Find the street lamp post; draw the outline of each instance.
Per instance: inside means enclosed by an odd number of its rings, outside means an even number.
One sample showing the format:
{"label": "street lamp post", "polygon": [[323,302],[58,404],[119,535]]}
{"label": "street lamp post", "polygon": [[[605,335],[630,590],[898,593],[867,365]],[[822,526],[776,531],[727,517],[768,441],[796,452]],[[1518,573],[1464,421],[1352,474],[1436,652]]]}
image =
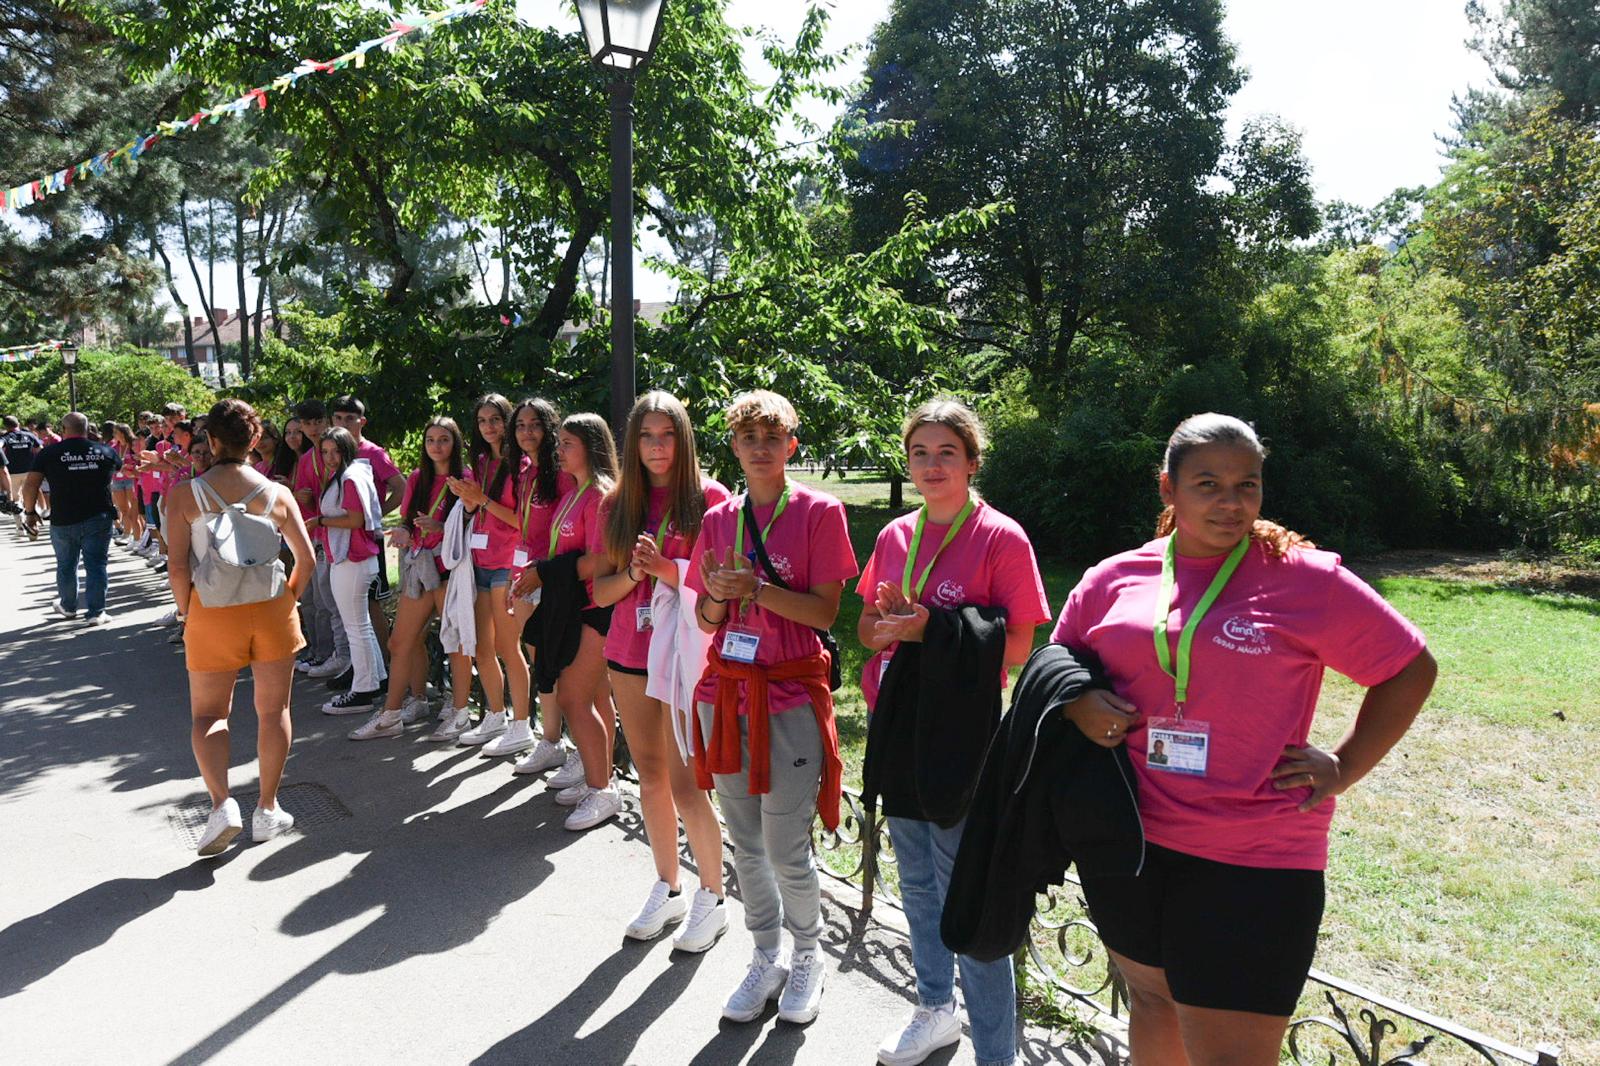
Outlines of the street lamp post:
{"label": "street lamp post", "polygon": [[77,411],[77,406],[75,383],[75,368],[78,356],[78,346],[70,341],[62,344],[60,352],[69,380],[69,411]]}
{"label": "street lamp post", "polygon": [[635,322],[633,287],[633,157],[632,132],[634,81],[652,56],[659,37],[664,0],[577,0],[577,9],[593,62],[609,73],[610,117],[612,247],[612,330],[611,409],[613,426],[620,438],[636,392],[634,332]]}

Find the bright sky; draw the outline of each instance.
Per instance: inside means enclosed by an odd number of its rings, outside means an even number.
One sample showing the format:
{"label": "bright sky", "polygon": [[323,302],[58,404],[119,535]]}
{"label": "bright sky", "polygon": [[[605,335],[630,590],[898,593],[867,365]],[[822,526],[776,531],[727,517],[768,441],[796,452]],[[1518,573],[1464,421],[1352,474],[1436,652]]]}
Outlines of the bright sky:
{"label": "bright sky", "polygon": [[[1442,162],[1437,136],[1449,131],[1451,96],[1490,82],[1487,66],[1465,46],[1469,31],[1462,0],[1228,0],[1226,28],[1251,76],[1230,110],[1231,129],[1260,114],[1275,114],[1300,130],[1319,198],[1373,205],[1401,185],[1432,184]],[[838,0],[833,3],[827,46],[834,50],[859,46],[841,80],[849,82],[861,77],[869,34],[888,13],[889,0]],[[798,31],[806,5],[765,0],[731,0],[728,19],[735,25],[763,26],[787,41]],[[518,0],[518,14],[529,24],[578,27],[573,6],[562,0]],[[641,271],[635,285],[643,300],[669,300],[673,291],[665,278]],[[233,287],[219,277],[218,304],[234,307]],[[759,80],[767,69],[753,46],[746,61]],[[660,252],[660,244],[646,234],[645,253]],[[185,299],[194,299],[192,283],[179,279]]]}

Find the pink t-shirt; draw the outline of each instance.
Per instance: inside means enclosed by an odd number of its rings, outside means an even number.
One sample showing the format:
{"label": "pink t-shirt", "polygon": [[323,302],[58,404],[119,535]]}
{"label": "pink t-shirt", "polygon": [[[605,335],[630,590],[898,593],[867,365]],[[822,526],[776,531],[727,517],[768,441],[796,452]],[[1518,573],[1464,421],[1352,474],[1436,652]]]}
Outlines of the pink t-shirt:
{"label": "pink t-shirt", "polygon": [[372,468],[375,483],[379,489],[380,499],[386,494],[386,486],[389,480],[400,475],[400,471],[384,448],[364,438],[357,445],[357,458],[367,461]]}
{"label": "pink t-shirt", "polygon": [[[848,580],[859,572],[849,536],[844,505],[833,497],[790,479],[788,505],[763,540],[773,566],[793,590],[808,591],[815,586]],[[743,614],[731,603],[728,617],[712,640],[720,652],[726,630],[731,623],[760,634],[755,661],[764,666],[812,656],[821,650],[820,640],[808,626],[779,616],[757,605]],[[706,592],[698,566],[707,550],[721,555],[734,545],[738,513],[743,503],[743,495],[731,498],[707,512],[692,554],[686,583],[699,594]],[[799,682],[773,682],[769,695],[770,711],[779,712],[808,703],[810,698]],[[697,687],[696,700],[714,702],[716,684],[709,671]],[[764,530],[775,511],[775,503],[753,509]],[[750,533],[747,529],[744,550],[752,553]],[[748,702],[741,682],[741,714]]]}
{"label": "pink t-shirt", "polygon": [[[378,534],[364,528],[349,529],[350,536],[347,560],[351,562],[361,562],[378,554],[380,544]],[[341,505],[346,515],[360,513],[362,509],[359,488],[348,480],[343,483]],[[327,551],[329,532],[326,527],[319,525],[315,532],[316,537]]]}
{"label": "pink t-shirt", "polygon": [[[560,517],[560,525],[552,557],[576,550],[589,554],[604,553],[603,530],[599,517],[599,508],[604,492],[599,485],[592,483],[582,491],[576,484],[564,493],[553,514],[550,529],[554,529],[554,518]],[[585,580],[586,607],[593,606],[593,580]],[[548,531],[544,548],[549,549]]]}
{"label": "pink t-shirt", "polygon": [[318,501],[323,490],[326,477],[326,470],[320,455],[320,448],[314,445],[299,457],[292,487],[297,494],[303,491],[310,493],[310,504],[300,503],[301,517],[308,518],[319,513]]}
{"label": "pink t-shirt", "polygon": [[[472,548],[473,563],[482,570],[512,568],[518,537],[517,527],[490,513],[488,507],[484,505],[473,515],[469,531],[470,536],[487,535],[487,547]],[[510,471],[503,480],[499,494],[493,500],[514,512],[516,508],[522,468],[529,462],[526,456],[520,456],[517,468]],[[475,478],[487,491],[492,489],[499,461],[485,455],[472,465]]]}
{"label": "pink t-shirt", "polygon": [[[168,491],[174,477],[163,465],[157,465],[151,472],[150,476],[154,479],[155,490],[164,494]],[[177,447],[170,439],[164,438],[156,443],[153,449],[157,456],[158,464],[167,453]]]}
{"label": "pink t-shirt", "polygon": [[[1006,608],[1008,625],[1036,625],[1050,620],[1048,602],[1032,546],[1018,522],[980,501],[953,542],[937,557],[918,602],[930,608],[952,608],[965,605]],[[919,511],[915,511],[894,520],[881,531],[855,590],[870,604],[875,603],[878,583],[884,581],[900,585]],[[898,646],[894,644],[871,656],[863,669],[862,690],[869,708],[874,708],[884,668]],[[934,559],[950,525],[927,522],[910,582],[913,588],[930,560]]]}
{"label": "pink t-shirt", "polygon": [[[517,547],[526,552],[529,563],[545,559],[549,553],[551,529],[554,517],[564,497],[576,487],[576,481],[565,472],[557,471],[555,499],[543,500],[536,497],[539,470],[531,459],[524,468],[518,492],[519,537]],[[520,573],[521,568],[514,568]]]}
{"label": "pink t-shirt", "polygon": [[[655,584],[655,578],[648,578],[636,586],[615,605],[604,649],[605,658],[630,669],[644,669],[648,663],[650,631],[638,629],[638,610],[649,607]],[[669,521],[660,544],[662,555],[672,559],[689,559],[694,546],[678,529],[675,521]],[[652,488],[649,493],[644,531],[656,536],[668,505],[669,488]],[[707,511],[731,497],[729,490],[718,481],[702,476],[701,482]],[[600,512],[600,523],[603,529],[613,497],[608,497]]]}
{"label": "pink t-shirt", "polygon": [[[151,502],[154,495],[162,491],[162,483],[159,473],[154,470],[144,470],[137,473],[138,487],[144,494],[146,502]],[[158,451],[162,441],[157,440],[152,442],[148,442],[139,450],[148,451]]]}
{"label": "pink t-shirt", "polygon": [[251,464],[253,470],[271,479],[272,462],[267,460],[262,460]]}
{"label": "pink t-shirt", "polygon": [[[1332,668],[1368,688],[1396,676],[1426,646],[1422,633],[1341,564],[1336,553],[1301,549],[1280,560],[1253,546],[1196,630],[1185,719],[1210,723],[1208,767],[1204,777],[1148,768],[1144,725],[1128,732],[1127,748],[1138,778],[1140,808],[1147,838],[1161,846],[1220,862],[1254,867],[1324,869],[1327,861],[1327,836],[1335,805],[1331,799],[1307,814],[1296,810],[1310,789],[1276,790],[1269,775],[1282,759],[1283,747],[1307,743],[1326,667]],[[1106,560],[1089,570],[1067,599],[1051,640],[1097,654],[1118,693],[1133,703],[1146,720],[1174,714],[1175,682],[1159,667],[1152,635],[1166,538]],[[1167,623],[1174,654],[1182,627],[1226,557],[1177,558],[1174,608]]]}
{"label": "pink t-shirt", "polygon": [[[444,477],[436,474],[429,499],[418,513],[443,522],[457,498],[449,490]],[[437,548],[443,541],[443,532],[425,533],[418,529],[411,532],[411,542],[415,547],[428,549]],[[420,480],[421,469],[413,471],[407,480],[400,507],[400,515],[408,514]],[[472,479],[471,471],[463,471],[463,477],[468,480]]]}

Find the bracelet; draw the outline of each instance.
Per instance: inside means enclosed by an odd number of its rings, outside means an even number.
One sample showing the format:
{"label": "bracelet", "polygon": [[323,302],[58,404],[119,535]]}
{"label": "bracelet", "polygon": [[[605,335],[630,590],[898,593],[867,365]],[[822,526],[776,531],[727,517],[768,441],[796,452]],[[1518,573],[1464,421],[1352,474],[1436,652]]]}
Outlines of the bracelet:
{"label": "bracelet", "polygon": [[718,598],[708,592],[701,598],[708,599],[717,604],[724,604],[728,602],[727,600]]}
{"label": "bracelet", "polygon": [[[697,606],[697,613],[702,621],[710,625],[716,626],[720,626],[721,622],[711,619],[704,614],[704,600],[708,598],[715,599],[709,596],[703,598]],[[723,604],[727,601],[715,601]]]}
{"label": "bracelet", "polygon": [[642,583],[643,577],[634,577],[634,566],[631,562],[626,569],[626,577],[636,584]]}

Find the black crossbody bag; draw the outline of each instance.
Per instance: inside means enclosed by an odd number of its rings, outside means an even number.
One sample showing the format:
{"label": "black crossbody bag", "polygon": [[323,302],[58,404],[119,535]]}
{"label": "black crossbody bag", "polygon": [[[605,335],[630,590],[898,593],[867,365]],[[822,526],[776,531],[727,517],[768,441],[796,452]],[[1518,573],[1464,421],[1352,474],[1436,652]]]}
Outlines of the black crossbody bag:
{"label": "black crossbody bag", "polygon": [[[759,524],[756,520],[753,506],[747,493],[744,500],[743,507],[747,528],[750,533],[753,552],[771,584],[786,590],[792,590],[790,586],[772,565],[765,548]],[[838,691],[842,686],[842,670],[839,645],[831,630],[812,628],[830,658],[829,681],[830,691]]]}

